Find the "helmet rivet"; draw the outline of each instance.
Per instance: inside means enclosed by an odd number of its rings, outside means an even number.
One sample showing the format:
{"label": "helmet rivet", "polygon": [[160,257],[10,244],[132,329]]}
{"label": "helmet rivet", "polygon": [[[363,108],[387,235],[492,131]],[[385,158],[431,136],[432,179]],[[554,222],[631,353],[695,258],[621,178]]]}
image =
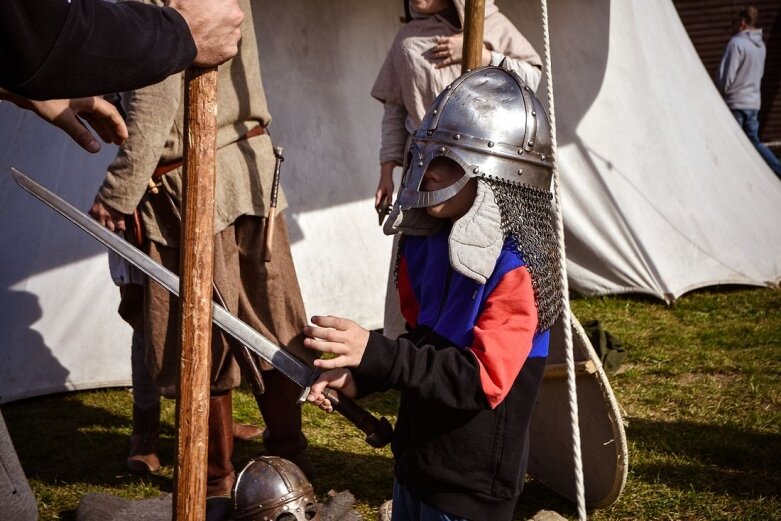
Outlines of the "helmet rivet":
{"label": "helmet rivet", "polygon": [[536,116],[536,111],[532,111],[531,114],[532,116]]}
{"label": "helmet rivet", "polygon": [[438,151],[440,154],[444,154],[446,150],[447,149],[443,146],[439,147]]}
{"label": "helmet rivet", "polygon": [[427,133],[428,137],[429,136],[433,135],[433,130],[428,130]]}
{"label": "helmet rivet", "polygon": [[541,155],[541,160],[544,161],[546,160],[546,156],[545,155]]}
{"label": "helmet rivet", "polygon": [[448,90],[452,88],[452,85],[447,85],[446,88],[446,90]]}
{"label": "helmet rivet", "polygon": [[522,175],[523,171],[522,169],[519,169],[517,173],[519,174],[517,175]]}
{"label": "helmet rivet", "polygon": [[534,145],[534,142],[530,140],[528,143],[528,147],[529,145],[530,147]]}
{"label": "helmet rivet", "polygon": [[522,148],[519,148],[518,150],[518,154],[521,155],[523,155],[524,151]]}
{"label": "helmet rivet", "polygon": [[524,88],[526,91],[530,91],[530,88],[526,85],[525,84]]}
{"label": "helmet rivet", "polygon": [[436,110],[435,108],[432,112],[433,114],[437,114],[438,112],[437,108]]}
{"label": "helmet rivet", "polygon": [[490,148],[494,146],[496,144],[492,141],[489,141],[488,143],[488,147]]}
{"label": "helmet rivet", "polygon": [[455,134],[454,137],[455,140],[459,140],[461,137],[461,135],[459,134]]}
{"label": "helmet rivet", "polygon": [[283,510],[288,511],[289,511],[289,507],[288,505],[284,505],[283,508]]}
{"label": "helmet rivet", "polygon": [[478,174],[479,172],[479,167],[474,167],[473,169],[473,173]]}
{"label": "helmet rivet", "polygon": [[418,164],[419,167],[422,167],[423,165],[423,161],[419,161]]}

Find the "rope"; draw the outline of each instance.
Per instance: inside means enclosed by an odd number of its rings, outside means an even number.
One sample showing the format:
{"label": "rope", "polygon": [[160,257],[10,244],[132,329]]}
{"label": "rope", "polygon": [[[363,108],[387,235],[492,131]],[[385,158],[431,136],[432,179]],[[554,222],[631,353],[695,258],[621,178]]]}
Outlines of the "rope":
{"label": "rope", "polygon": [[566,267],[563,216],[561,209],[561,201],[560,178],[558,167],[558,154],[555,117],[548,13],[547,0],[541,0],[544,45],[545,69],[550,120],[553,157],[553,171],[555,206],[556,219],[563,305],[561,317],[563,325],[566,357],[567,374],[573,443],[576,495],[579,520],[584,521],[587,517],[585,503],[585,496],[581,449],[575,366],[574,360],[568,283]]}

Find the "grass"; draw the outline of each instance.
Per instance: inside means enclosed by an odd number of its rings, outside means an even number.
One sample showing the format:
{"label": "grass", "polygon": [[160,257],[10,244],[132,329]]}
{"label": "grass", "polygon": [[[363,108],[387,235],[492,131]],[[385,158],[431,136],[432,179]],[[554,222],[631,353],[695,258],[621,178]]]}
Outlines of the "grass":
{"label": "grass", "polygon": [[[620,372],[611,377],[611,384],[625,414],[629,451],[629,476],[622,495],[613,506],[588,513],[592,520],[781,520],[781,291],[768,289],[741,289],[689,293],[670,308],[656,301],[624,297],[582,298],[572,300],[573,313],[582,321],[597,319],[628,347],[628,357]],[[43,397],[4,405],[2,411],[24,468],[37,497],[41,521],[74,520],[73,510],[86,492],[101,491],[129,498],[155,497],[161,492],[171,492],[174,435],[172,402],[164,402],[161,458],[165,466],[159,474],[146,478],[135,477],[124,470],[124,458],[130,433],[131,394],[124,388]],[[349,489],[357,498],[356,508],[366,520],[375,520],[378,506],[391,495],[392,465],[389,449],[375,450],[366,445],[357,431],[337,415],[327,415],[309,406],[304,406],[304,425],[310,441],[310,456],[319,472],[314,482],[317,493]],[[530,479],[517,511],[517,519],[526,519],[541,509],[555,510],[570,519],[577,518],[574,506]],[[241,390],[235,398],[235,415],[239,420],[262,423],[252,396]],[[396,394],[383,394],[362,402],[370,411],[395,421]],[[237,442],[234,463],[239,466],[264,449],[261,442]]]}

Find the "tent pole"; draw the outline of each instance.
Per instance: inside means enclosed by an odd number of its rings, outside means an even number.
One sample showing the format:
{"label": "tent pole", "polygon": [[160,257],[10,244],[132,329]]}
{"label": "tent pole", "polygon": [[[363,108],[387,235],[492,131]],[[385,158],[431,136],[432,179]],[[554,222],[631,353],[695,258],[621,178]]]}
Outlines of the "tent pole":
{"label": "tent pole", "polygon": [[182,232],[180,247],[179,355],[180,363],[176,412],[177,441],[174,480],[173,521],[201,521],[205,519],[206,487],[211,354],[214,223],[214,196],[216,157],[217,69],[189,67],[185,75],[185,87],[184,186]]}
{"label": "tent pole", "polygon": [[485,8],[485,0],[466,0],[464,18],[464,33],[462,59],[462,74],[481,65],[483,43]]}

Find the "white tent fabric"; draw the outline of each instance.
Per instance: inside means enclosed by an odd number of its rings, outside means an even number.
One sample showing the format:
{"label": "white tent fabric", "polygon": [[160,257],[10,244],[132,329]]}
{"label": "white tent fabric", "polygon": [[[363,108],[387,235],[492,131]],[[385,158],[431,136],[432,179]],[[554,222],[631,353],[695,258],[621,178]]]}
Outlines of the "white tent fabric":
{"label": "white tent fabric", "polygon": [[0,357],[0,402],[67,390],[129,384],[129,339],[132,331],[116,316],[118,292],[111,281],[105,252],[101,246],[20,189],[9,175],[11,165],[29,174],[79,208],[88,209],[116,148],[108,145],[96,156],[83,152],[59,130],[41,121],[33,114],[2,102],[0,106],[0,235]]}
{"label": "white tent fabric", "polygon": [[[716,284],[777,284],[781,275],[781,186],[738,128],[706,74],[670,2],[562,0],[550,3],[554,77],[570,286],[586,294],[640,292],[671,299],[691,289]],[[399,24],[401,1],[287,2],[261,1],[256,16],[266,92],[274,119],[270,128],[274,141],[286,149],[281,180],[291,205],[287,213],[296,264],[308,313],[342,314],[370,328],[381,327],[391,240],[381,234],[371,200],[377,182],[380,105],[367,94]],[[95,242],[16,187],[8,175],[0,175],[0,203],[0,403],[59,391],[128,384],[130,330],[116,315],[118,295],[109,278],[105,251]],[[15,166],[82,209],[87,209],[116,148],[107,145],[98,157],[84,153],[59,131],[4,102],[0,106],[0,173]],[[503,1],[499,6],[542,51],[538,1]]]}
{"label": "white tent fabric", "polygon": [[571,289],[587,294],[634,292],[648,293],[669,301],[692,289],[719,284],[777,285],[781,274],[781,185],[735,122],[702,65],[671,2],[635,1],[551,2],[551,23],[553,64],[569,275]]}

